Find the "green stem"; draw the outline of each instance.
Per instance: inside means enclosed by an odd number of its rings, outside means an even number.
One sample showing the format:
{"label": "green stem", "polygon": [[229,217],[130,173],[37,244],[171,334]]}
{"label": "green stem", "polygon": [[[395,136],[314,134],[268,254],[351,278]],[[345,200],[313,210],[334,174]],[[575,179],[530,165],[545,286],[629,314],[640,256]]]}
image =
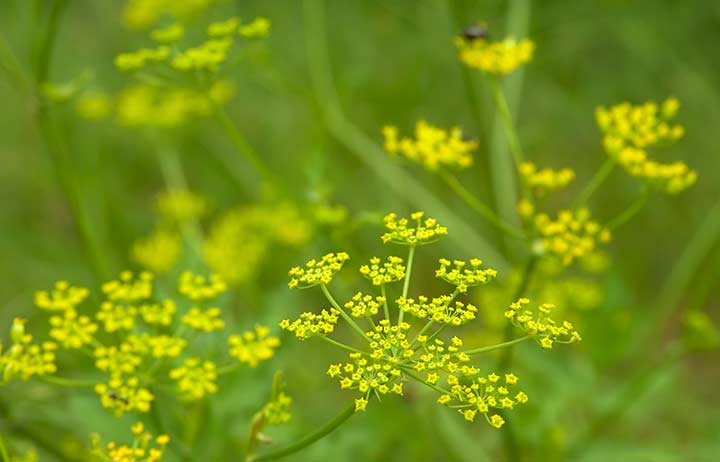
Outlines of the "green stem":
{"label": "green stem", "polygon": [[281,449],[261,455],[249,455],[245,462],[256,462],[276,460],[288,455],[293,454],[309,446],[313,443],[326,436],[336,429],[355,414],[355,404],[353,402],[334,418],[313,432],[293,443]]}
{"label": "green stem", "polygon": [[509,341],[498,344],[469,350],[462,352],[469,355],[473,355],[492,351],[500,349],[509,347],[522,342],[531,338],[532,337],[528,335]]}
{"label": "green stem", "polygon": [[96,381],[82,380],[71,379],[48,375],[44,375],[39,377],[42,381],[56,385],[66,387],[94,387],[97,383]]}
{"label": "green stem", "polygon": [[491,84],[491,90],[494,101],[502,122],[510,151],[517,169],[520,165],[524,160],[524,156],[518,134],[515,128],[513,120],[499,78],[492,77],[490,80]]}
{"label": "green stem", "polygon": [[220,376],[232,373],[239,369],[241,365],[239,362],[234,362],[236,363],[226,365],[221,367],[217,368],[216,373],[219,377]]}
{"label": "green stem", "polygon": [[365,340],[370,342],[364,331],[358,325],[346,312],[337,302],[333,297],[324,283],[320,285],[322,291],[330,303],[339,311],[341,315],[355,332]]}
{"label": "green stem", "polygon": [[2,458],[2,462],[11,462],[11,460],[3,439],[1,433],[0,435],[0,455]]}
{"label": "green stem", "polygon": [[352,347],[343,343],[330,338],[326,336],[323,335],[318,337],[329,343],[336,346],[349,351],[362,354],[367,355],[368,353],[358,349]]}
{"label": "green stem", "polygon": [[389,310],[388,302],[386,292],[385,284],[381,284],[381,294],[384,300],[383,307],[386,320],[390,321],[390,317]]}
{"label": "green stem", "polygon": [[616,158],[612,156],[608,156],[585,187],[573,202],[572,208],[576,209],[584,206],[593,194],[606,180],[612,172],[617,164]]}
{"label": "green stem", "polygon": [[[528,259],[520,282],[513,297],[513,302],[524,296],[529,286],[537,264],[537,257],[533,255]],[[507,349],[501,357],[498,366],[498,370],[506,370],[511,366],[512,360],[512,349]],[[503,343],[510,341],[514,330],[514,326],[508,322],[503,337],[504,341]]]}
{"label": "green stem", "polygon": [[[406,271],[403,288],[402,294],[402,298],[406,299],[408,294],[410,281],[414,258],[416,246],[415,245],[411,245],[408,253]],[[404,310],[399,309],[398,320],[398,325],[402,323],[404,315]]]}
{"label": "green stem", "polygon": [[450,392],[428,382],[424,380],[413,372],[407,367],[401,367],[405,375],[410,377],[424,385],[442,394],[451,394]]}
{"label": "green stem", "polygon": [[454,175],[448,172],[443,171],[439,174],[443,179],[457,195],[465,201],[470,207],[496,227],[511,236],[523,240],[526,238],[523,232],[506,222],[489,207],[464,187]]}
{"label": "green stem", "polygon": [[641,210],[646,203],[650,194],[649,188],[646,187],[642,193],[622,212],[614,218],[608,221],[606,228],[613,231],[629,221],[631,219]]}
{"label": "green stem", "polygon": [[263,162],[259,156],[248,142],[245,137],[240,131],[227,114],[223,107],[211,100],[216,118],[236,148],[250,163],[266,184],[272,186],[277,186],[274,175],[271,171]]}

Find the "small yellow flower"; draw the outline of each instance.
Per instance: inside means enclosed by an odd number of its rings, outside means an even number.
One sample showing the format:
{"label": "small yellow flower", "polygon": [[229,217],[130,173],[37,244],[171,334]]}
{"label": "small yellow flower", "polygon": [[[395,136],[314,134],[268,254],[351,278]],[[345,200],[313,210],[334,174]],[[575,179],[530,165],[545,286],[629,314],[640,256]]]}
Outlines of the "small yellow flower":
{"label": "small yellow flower", "polygon": [[367,399],[360,397],[362,398],[359,398],[355,399],[355,412],[364,411],[365,411],[368,403]]}
{"label": "small yellow flower", "polygon": [[372,284],[377,286],[401,280],[405,277],[405,267],[402,258],[394,256],[389,256],[384,263],[379,258],[375,257],[371,258],[370,263],[360,267],[360,273],[366,278],[372,282]]}
{"label": "small yellow flower", "polygon": [[268,36],[270,31],[271,26],[271,22],[269,19],[262,17],[258,17],[248,24],[240,26],[238,31],[240,36],[251,39],[264,38]]}
{"label": "small yellow flower", "polygon": [[55,283],[53,290],[47,291],[39,291],[35,293],[35,305],[39,308],[54,311],[61,311],[72,310],[85,300],[89,294],[89,290],[87,288],[72,286],[66,281],[59,281]]}
{"label": "small yellow flower", "polygon": [[504,75],[510,73],[519,67],[531,61],[536,46],[532,41],[527,39],[518,41],[510,36],[501,41],[493,42],[483,38],[469,39],[457,37],[455,43],[458,53],[458,58],[464,65],[474,68],[491,75]]}
{"label": "small yellow flower", "polygon": [[201,399],[208,394],[216,394],[218,389],[215,382],[217,377],[215,362],[209,361],[202,361],[197,358],[189,358],[184,361],[183,365],[170,371],[169,376],[178,382],[178,388],[183,398],[187,400],[197,400]]}
{"label": "small yellow flower", "polygon": [[241,335],[235,335],[230,337],[228,341],[230,346],[230,356],[234,357],[239,361],[246,364],[251,367],[256,367],[261,362],[270,359],[274,355],[274,351],[280,344],[279,338],[274,336],[269,336],[269,330],[266,326],[256,325],[254,330],[245,332]]}
{"label": "small yellow flower", "polygon": [[306,288],[321,284],[326,285],[330,283],[333,277],[342,267],[345,262],[349,259],[349,255],[343,251],[338,253],[329,253],[325,255],[319,260],[312,259],[307,262],[304,268],[296,267],[292,268],[289,272],[291,279],[288,285],[291,288]]}
{"label": "small yellow flower", "polygon": [[[380,236],[384,244],[390,242],[402,245],[416,246],[428,244],[435,242],[439,240],[448,233],[447,228],[439,224],[435,218],[428,218],[423,220],[424,212],[414,212],[409,219],[405,218],[397,219],[396,214],[392,213],[385,216],[384,222],[387,232]],[[412,220],[416,226],[408,226]]]}

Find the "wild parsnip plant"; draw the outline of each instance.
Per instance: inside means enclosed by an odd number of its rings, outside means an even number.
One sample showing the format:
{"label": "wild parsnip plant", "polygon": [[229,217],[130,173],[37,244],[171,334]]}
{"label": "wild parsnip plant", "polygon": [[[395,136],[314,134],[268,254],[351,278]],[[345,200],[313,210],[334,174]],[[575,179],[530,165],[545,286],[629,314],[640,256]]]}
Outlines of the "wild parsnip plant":
{"label": "wild parsnip plant", "polygon": [[[3,135],[1,192],[5,192],[0,241],[5,269],[0,288],[0,462],[149,462],[309,460],[506,460],[715,460],[712,368],[684,361],[691,352],[710,354],[720,346],[713,305],[717,288],[720,204],[705,208],[716,178],[707,128],[716,125],[709,65],[712,33],[696,39],[710,16],[671,6],[545,2],[531,11],[529,0],[508,2],[506,31],[497,26],[506,4],[467,2],[239,2],[219,0],[9,1],[0,14],[0,97],[8,101],[0,122],[13,128]],[[616,79],[587,79],[611,68]]]}

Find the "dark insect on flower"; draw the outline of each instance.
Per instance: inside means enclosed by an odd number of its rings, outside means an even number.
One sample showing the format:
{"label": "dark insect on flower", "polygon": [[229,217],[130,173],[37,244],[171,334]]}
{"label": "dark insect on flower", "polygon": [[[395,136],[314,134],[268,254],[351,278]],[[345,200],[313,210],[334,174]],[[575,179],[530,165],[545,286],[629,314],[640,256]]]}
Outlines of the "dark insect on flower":
{"label": "dark insect on flower", "polygon": [[112,390],[108,392],[108,396],[112,399],[120,402],[127,406],[128,404],[129,406],[129,400],[125,397],[118,395],[114,390],[113,392]]}
{"label": "dark insect on flower", "polygon": [[478,23],[469,25],[463,29],[461,36],[468,41],[478,40],[480,39],[485,40],[489,38],[489,30],[485,23]]}

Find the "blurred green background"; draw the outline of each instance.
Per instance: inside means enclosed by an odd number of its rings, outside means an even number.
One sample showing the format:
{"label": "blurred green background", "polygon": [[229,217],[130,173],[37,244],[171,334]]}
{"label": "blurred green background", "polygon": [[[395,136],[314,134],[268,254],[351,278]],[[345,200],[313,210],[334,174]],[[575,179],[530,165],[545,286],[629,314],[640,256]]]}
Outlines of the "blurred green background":
{"label": "blurred green background", "polygon": [[[607,249],[612,267],[597,279],[605,296],[599,307],[580,314],[584,343],[548,353],[524,344],[517,350],[515,369],[532,401],[511,414],[513,428],[527,460],[711,461],[720,453],[720,401],[715,391],[720,375],[717,351],[695,352],[676,362],[663,362],[665,347],[681,334],[683,313],[695,308],[718,320],[720,165],[714,131],[720,124],[720,3],[708,1],[382,1],[326,2],[254,1],[220,2],[186,27],[202,29],[210,20],[261,15],[272,19],[272,33],[264,43],[249,48],[233,74],[237,94],[225,105],[229,115],[299,203],[328,202],[346,207],[353,222],[337,232],[321,226],[305,249],[271,251],[251,282],[237,289],[238,330],[323,307],[319,295],[286,290],[286,269],[324,251],[348,250],[355,266],[374,254],[387,255],[378,238],[382,214],[422,209],[443,221],[449,210],[470,226],[450,231],[455,236],[420,256],[428,292],[441,290],[431,274],[437,257],[467,258],[478,256],[501,271],[499,285],[512,269],[483,254],[482,237],[495,254],[517,263],[517,255],[435,176],[382,155],[380,128],[390,123],[408,132],[420,117],[442,127],[457,125],[481,142],[474,167],[459,175],[466,185],[490,202],[502,202],[489,183],[494,112],[483,79],[459,66],[451,39],[465,24],[484,19],[498,38],[511,28],[537,41],[535,60],[508,80],[526,156],[541,165],[574,167],[578,178],[557,204],[577,193],[605,159],[593,114],[595,106],[678,97],[682,104],[678,120],[687,128],[685,138],[659,155],[664,160],[682,159],[699,172],[698,184],[678,196],[653,195],[645,209],[617,233]],[[15,316],[38,317],[32,306],[33,292],[61,278],[94,286],[94,272],[52,161],[39,134],[31,99],[6,79],[0,82],[0,326],[8,326]],[[67,143],[78,195],[108,274],[135,267],[128,254],[133,242],[150,231],[155,220],[154,199],[165,187],[155,151],[144,130],[84,120],[67,104],[50,109]],[[327,438],[288,460],[500,460],[503,434],[483,424],[468,425],[417,386],[405,398],[376,403]],[[221,383],[221,392],[202,409],[207,421],[202,460],[233,460],[232,449],[243,443],[249,418],[266,397],[273,370],[282,368],[295,401],[293,422],[271,433],[279,441],[288,441],[329,419],[351,400],[324,374],[328,363],[341,360],[341,353],[324,345],[283,337],[284,345],[272,361]],[[60,85],[89,70],[95,75],[89,85],[113,93],[130,79],[113,67],[114,55],[149,44],[146,34],[122,26],[122,3],[72,0],[61,18],[48,79]],[[38,444],[37,437],[61,430],[68,437],[49,441],[71,449],[93,431],[122,436],[129,418],[121,426],[99,407],[93,392],[62,393],[33,383],[4,387],[0,392],[0,431],[23,448]],[[259,200],[258,178],[211,119],[201,119],[161,133],[176,148],[191,189],[207,197],[216,212]],[[29,1],[5,0],[0,3],[0,32],[24,69],[30,69],[33,26]],[[639,184],[618,170],[590,203],[596,217],[607,220],[639,194]],[[333,100],[321,84],[327,71],[312,38],[324,36],[317,10],[323,13],[331,69],[344,118],[338,124]],[[672,313],[638,356],[627,352],[658,311]],[[336,283],[340,293],[350,295],[360,282],[350,272]],[[436,210],[415,193],[419,186],[446,208]],[[60,460],[39,448],[42,461]]]}

